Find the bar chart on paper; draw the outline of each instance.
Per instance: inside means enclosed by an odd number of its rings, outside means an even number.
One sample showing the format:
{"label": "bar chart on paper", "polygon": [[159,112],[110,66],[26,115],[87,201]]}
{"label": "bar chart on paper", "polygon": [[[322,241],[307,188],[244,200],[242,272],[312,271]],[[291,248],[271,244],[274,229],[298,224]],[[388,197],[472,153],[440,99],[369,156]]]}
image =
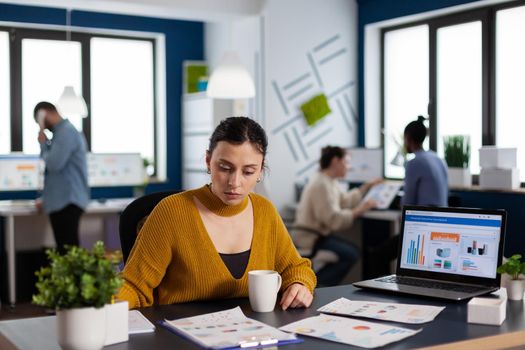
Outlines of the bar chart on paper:
{"label": "bar chart on paper", "polygon": [[425,248],[425,234],[416,234],[413,239],[410,239],[410,243],[408,249],[406,257],[406,263],[414,265],[424,265],[425,263],[424,246]]}

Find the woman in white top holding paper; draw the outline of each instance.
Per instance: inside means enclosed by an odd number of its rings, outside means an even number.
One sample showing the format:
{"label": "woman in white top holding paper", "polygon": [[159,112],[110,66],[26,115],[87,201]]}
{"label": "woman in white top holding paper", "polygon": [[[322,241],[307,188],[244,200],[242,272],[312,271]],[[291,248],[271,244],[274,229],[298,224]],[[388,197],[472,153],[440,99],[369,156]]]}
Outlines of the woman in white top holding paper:
{"label": "woman in white top holding paper", "polygon": [[370,209],[376,207],[376,202],[372,200],[362,202],[362,197],[373,185],[380,183],[383,179],[378,179],[365,183],[360,187],[346,192],[342,190],[337,182],[338,179],[344,178],[349,168],[348,163],[348,156],[345,149],[335,146],[326,146],[321,150],[320,167],[320,172],[313,177],[304,188],[298,208],[292,234],[294,242],[299,249],[314,253],[318,250],[326,250],[333,251],[339,257],[337,262],[328,264],[317,272],[318,285],[327,286],[339,284],[349,270],[359,257],[359,250],[352,244],[331,234],[335,231],[348,230],[353,224],[354,220]]}

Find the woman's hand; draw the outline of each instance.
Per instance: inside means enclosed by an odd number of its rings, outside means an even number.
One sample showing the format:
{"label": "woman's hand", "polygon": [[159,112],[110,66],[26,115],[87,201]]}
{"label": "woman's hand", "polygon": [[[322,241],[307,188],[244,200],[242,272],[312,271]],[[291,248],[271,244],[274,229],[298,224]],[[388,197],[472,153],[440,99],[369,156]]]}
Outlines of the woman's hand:
{"label": "woman's hand", "polygon": [[304,307],[306,308],[310,306],[313,300],[313,296],[311,292],[303,285],[299,283],[293,283],[286,289],[282,296],[280,305],[284,311],[290,307],[293,308],[297,308]]}

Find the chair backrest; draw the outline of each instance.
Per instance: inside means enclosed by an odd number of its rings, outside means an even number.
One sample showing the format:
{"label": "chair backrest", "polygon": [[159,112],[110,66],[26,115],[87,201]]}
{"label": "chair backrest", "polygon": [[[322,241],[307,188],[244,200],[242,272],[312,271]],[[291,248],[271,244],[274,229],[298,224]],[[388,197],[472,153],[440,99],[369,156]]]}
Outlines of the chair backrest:
{"label": "chair backrest", "polygon": [[180,190],[169,191],[157,192],[145,195],[136,199],[128,205],[120,215],[119,226],[119,233],[124,264],[126,263],[135,241],[138,233],[144,222],[147,217],[159,202],[166,197],[173,194],[181,192]]}

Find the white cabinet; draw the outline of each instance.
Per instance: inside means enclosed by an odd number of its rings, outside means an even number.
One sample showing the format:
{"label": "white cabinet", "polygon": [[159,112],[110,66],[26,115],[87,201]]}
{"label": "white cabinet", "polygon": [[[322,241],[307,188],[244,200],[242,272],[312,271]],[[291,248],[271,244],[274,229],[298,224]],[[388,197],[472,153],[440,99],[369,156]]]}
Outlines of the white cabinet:
{"label": "white cabinet", "polygon": [[184,190],[199,187],[210,181],[207,171],[205,160],[206,151],[208,147],[210,137],[217,124],[223,119],[232,115],[232,100],[215,100],[207,97],[205,92],[201,93],[183,94],[182,109],[182,185]]}

